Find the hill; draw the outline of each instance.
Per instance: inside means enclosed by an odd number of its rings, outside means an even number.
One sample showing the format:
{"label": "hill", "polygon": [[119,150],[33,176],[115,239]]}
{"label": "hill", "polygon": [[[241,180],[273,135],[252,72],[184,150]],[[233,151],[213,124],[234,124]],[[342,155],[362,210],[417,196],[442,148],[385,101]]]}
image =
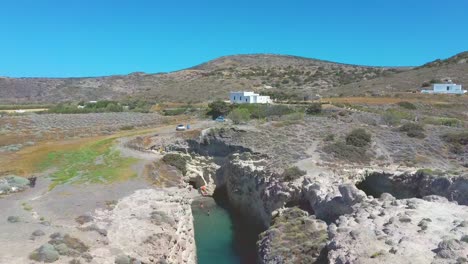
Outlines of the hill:
{"label": "hill", "polygon": [[268,54],[238,55],[222,57],[185,70],[168,73],[153,74],[139,73],[101,77],[79,78],[0,78],[0,103],[60,102],[67,101],[114,99],[130,97],[159,101],[186,101],[199,102],[219,98],[226,98],[228,92],[234,90],[252,90],[265,93],[283,93],[299,97],[313,95],[360,94],[375,90],[380,93],[411,90],[432,79],[450,77],[453,81],[466,82],[467,65],[465,52],[449,59],[436,61],[416,68],[376,67],[344,64],[301,57]]}
{"label": "hill", "polygon": [[400,73],[386,76],[380,76],[371,80],[364,80],[341,86],[334,87],[328,91],[332,94],[341,94],[346,96],[353,95],[373,94],[388,95],[398,92],[416,92],[420,91],[422,87],[430,87],[432,83],[441,82],[448,80],[464,85],[468,85],[468,52],[464,52],[443,60],[439,59]]}

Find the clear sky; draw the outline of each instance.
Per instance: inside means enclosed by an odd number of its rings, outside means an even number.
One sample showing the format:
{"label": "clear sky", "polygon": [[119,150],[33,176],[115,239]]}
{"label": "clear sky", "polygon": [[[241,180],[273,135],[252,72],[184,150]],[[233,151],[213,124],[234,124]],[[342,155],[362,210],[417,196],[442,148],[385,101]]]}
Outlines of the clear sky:
{"label": "clear sky", "polygon": [[224,55],[254,53],[268,53],[287,54],[354,64],[398,66],[417,65],[439,58],[445,58],[468,49],[468,0],[325,0],[291,0],[285,1],[265,0],[189,0],[185,1],[169,0],[0,0],[0,76],[24,77],[41,76],[54,77],[111,75],[142,71],[150,73],[171,71],[193,66]]}

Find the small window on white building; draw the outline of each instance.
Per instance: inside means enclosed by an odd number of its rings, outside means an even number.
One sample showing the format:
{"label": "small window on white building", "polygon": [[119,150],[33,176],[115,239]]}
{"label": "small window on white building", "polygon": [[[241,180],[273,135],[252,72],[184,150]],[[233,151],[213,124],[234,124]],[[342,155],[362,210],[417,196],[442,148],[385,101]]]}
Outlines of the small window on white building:
{"label": "small window on white building", "polygon": [[246,98],[245,100],[247,103],[248,99],[248,98]]}
{"label": "small window on white building", "polygon": [[235,97],[234,95],[233,100],[236,100],[236,96]]}
{"label": "small window on white building", "polygon": [[450,86],[447,86],[447,91],[451,90],[450,89]]}

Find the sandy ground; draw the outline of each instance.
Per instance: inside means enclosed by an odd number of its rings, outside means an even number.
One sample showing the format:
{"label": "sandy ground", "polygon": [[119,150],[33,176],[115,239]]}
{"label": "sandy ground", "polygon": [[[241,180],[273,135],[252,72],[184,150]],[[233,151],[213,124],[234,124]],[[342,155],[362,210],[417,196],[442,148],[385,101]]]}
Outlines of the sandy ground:
{"label": "sandy ground", "polygon": [[[85,214],[94,214],[98,211],[103,212],[109,209],[109,205],[113,204],[125,197],[129,196],[142,189],[154,188],[144,174],[144,168],[147,163],[153,162],[160,158],[160,154],[136,151],[124,147],[125,143],[134,137],[121,138],[116,147],[121,151],[122,155],[136,158],[140,160],[133,168],[139,176],[123,182],[117,182],[110,184],[72,184],[60,185],[49,191],[50,182],[47,178],[47,173],[38,176],[37,183],[34,188],[30,188],[22,192],[0,197],[0,256],[0,263],[33,263],[27,258],[30,253],[48,241],[51,234],[57,232],[69,234],[81,240],[92,248],[96,245],[102,245],[104,239],[97,232],[81,231],[75,218]],[[165,126],[154,130],[152,134],[164,135],[168,136],[176,134],[174,127]],[[212,125],[211,121],[201,121],[190,125],[194,128],[204,128]],[[37,230],[44,230],[45,235],[33,238],[32,233]],[[7,220],[9,216],[18,216],[21,221],[13,223]],[[61,257],[56,263],[68,263],[71,258]],[[99,263],[94,261],[91,263]]]}

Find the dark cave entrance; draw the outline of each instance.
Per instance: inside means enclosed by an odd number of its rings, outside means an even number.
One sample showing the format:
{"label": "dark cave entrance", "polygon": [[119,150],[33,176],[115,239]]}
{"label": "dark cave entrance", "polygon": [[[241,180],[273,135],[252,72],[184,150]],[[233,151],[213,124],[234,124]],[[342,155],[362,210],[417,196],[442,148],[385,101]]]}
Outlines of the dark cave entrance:
{"label": "dark cave entrance", "polygon": [[422,198],[417,188],[409,183],[405,181],[400,177],[392,177],[392,174],[375,172],[370,174],[362,181],[355,185],[357,188],[363,191],[368,195],[378,198],[384,193],[388,193],[398,199],[417,198]]}

